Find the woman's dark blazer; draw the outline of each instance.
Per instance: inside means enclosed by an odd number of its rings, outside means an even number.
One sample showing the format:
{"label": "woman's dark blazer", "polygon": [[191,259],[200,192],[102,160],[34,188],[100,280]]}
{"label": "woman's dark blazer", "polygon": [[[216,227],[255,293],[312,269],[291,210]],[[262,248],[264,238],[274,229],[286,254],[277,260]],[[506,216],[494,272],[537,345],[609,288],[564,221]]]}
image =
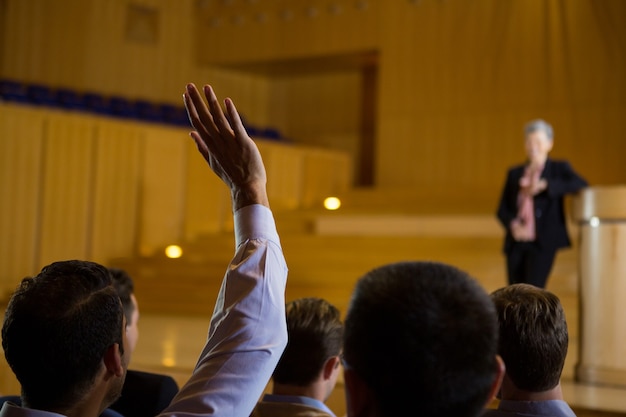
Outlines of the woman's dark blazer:
{"label": "woman's dark blazer", "polygon": [[[567,161],[560,161],[548,159],[545,164],[541,177],[547,180],[548,188],[534,197],[534,206],[536,230],[536,242],[543,248],[556,250],[565,247],[569,247],[571,243],[567,233],[563,199],[566,194],[575,193],[588,185],[585,179],[576,173]],[[497,213],[497,217],[506,230],[506,234],[503,249],[505,253],[509,253],[515,241],[512,236],[510,229],[510,222],[518,216],[517,200],[520,187],[519,182],[524,173],[526,165],[518,165],[508,171],[506,182],[502,193]]]}

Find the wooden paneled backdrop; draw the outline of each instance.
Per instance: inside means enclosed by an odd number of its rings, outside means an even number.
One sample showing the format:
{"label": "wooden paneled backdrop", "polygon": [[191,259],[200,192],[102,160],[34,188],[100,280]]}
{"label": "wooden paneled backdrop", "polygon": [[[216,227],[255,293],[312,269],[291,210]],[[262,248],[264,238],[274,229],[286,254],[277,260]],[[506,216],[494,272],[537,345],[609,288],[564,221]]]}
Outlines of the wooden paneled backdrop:
{"label": "wooden paneled backdrop", "polygon": [[[113,258],[148,255],[168,244],[190,241],[199,236],[229,230],[232,226],[230,195],[224,185],[210,171],[189,137],[187,129],[131,122],[76,113],[0,103],[0,252],[0,294],[11,292],[22,277],[35,273],[44,265],[61,259],[87,259],[107,264]],[[267,163],[269,195],[275,210],[302,209],[319,203],[323,197],[345,191],[350,183],[350,158],[345,153],[278,143],[257,141]]]}
{"label": "wooden paneled backdrop", "polygon": [[[373,163],[367,163],[376,186],[418,189],[426,195],[443,188],[452,193],[470,190],[483,198],[496,199],[506,167],[523,159],[522,125],[537,116],[553,122],[556,134],[554,156],[568,158],[594,185],[626,182],[622,155],[626,154],[626,47],[626,2],[619,0],[445,0],[303,0],[299,1],[197,0],[4,0],[0,1],[0,76],[33,82],[178,103],[185,84],[190,81],[214,83],[219,95],[230,94],[251,123],[276,127],[296,141],[320,144],[352,153],[357,162],[369,160],[358,153],[363,123],[362,98],[371,96],[374,121],[367,129],[374,129]],[[367,63],[378,68],[376,78],[362,84],[362,68],[337,65],[347,57],[366,53],[377,57]],[[315,58],[318,64],[296,65],[298,60]],[[366,89],[375,89],[377,94],[363,94]]]}
{"label": "wooden paneled backdrop", "polygon": [[[555,157],[567,158],[593,185],[626,183],[626,24],[626,2],[622,0],[392,0],[256,0],[0,0],[0,77],[177,104],[186,82],[212,82],[220,96],[230,95],[251,124],[276,127],[297,144],[323,147],[349,153],[355,161],[356,172],[370,171],[375,191],[412,194],[407,205],[428,200],[430,207],[463,211],[469,198],[487,214],[495,210],[506,167],[523,160],[522,125],[530,119],[542,117],[555,125]],[[177,138],[186,133],[119,122],[106,123],[82,117],[13,110],[2,106],[2,256],[8,258],[12,276],[23,269],[14,264],[19,259],[30,266],[71,253],[99,258],[110,249],[129,251],[128,227],[110,228],[106,220],[149,205],[174,213],[161,228],[154,227],[161,214],[145,213],[133,222],[136,248],[172,239],[174,229],[192,235],[212,229],[227,207],[172,198],[172,194],[198,195],[204,184],[189,181],[195,174],[189,143]],[[297,195],[280,203],[295,205],[318,182],[329,182],[327,167],[321,166],[311,176],[275,175],[276,181]],[[290,158],[288,151],[271,156],[277,162],[270,168],[288,172],[303,161]],[[81,227],[59,224],[59,216],[69,216]],[[59,190],[75,190],[59,198]],[[50,137],[60,141],[52,147]]]}

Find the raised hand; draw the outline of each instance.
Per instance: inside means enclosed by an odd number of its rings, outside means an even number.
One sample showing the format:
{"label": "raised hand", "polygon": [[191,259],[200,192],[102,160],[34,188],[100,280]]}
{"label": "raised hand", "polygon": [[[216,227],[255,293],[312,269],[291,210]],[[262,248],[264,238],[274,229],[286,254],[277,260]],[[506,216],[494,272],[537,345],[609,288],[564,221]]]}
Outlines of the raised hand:
{"label": "raised hand", "polygon": [[186,109],[191,123],[195,130],[190,133],[199,150],[211,168],[230,188],[233,204],[233,210],[252,204],[262,204],[269,207],[266,189],[267,178],[265,168],[259,151],[256,145],[248,135],[232,100],[227,98],[224,102],[228,118],[224,114],[212,88],[208,85],[204,85],[204,94],[208,103],[208,107],[194,84],[188,84],[186,90],[183,95]]}

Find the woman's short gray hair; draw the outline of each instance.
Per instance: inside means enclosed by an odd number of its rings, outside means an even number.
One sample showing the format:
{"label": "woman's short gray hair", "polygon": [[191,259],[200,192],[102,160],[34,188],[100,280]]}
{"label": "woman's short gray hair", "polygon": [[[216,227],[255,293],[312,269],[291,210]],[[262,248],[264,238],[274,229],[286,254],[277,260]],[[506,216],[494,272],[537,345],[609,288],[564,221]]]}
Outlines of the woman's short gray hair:
{"label": "woman's short gray hair", "polygon": [[524,128],[524,132],[525,136],[526,136],[537,131],[543,131],[547,136],[551,141],[553,138],[553,129],[551,125],[545,121],[541,119],[537,119],[527,123]]}

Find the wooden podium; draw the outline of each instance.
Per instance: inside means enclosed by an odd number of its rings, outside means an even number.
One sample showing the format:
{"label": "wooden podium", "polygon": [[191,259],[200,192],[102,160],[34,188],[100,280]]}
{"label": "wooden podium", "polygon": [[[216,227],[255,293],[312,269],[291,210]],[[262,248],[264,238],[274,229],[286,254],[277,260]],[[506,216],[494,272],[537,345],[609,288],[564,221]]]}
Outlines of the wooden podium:
{"label": "wooden podium", "polygon": [[575,372],[576,379],[581,382],[597,384],[626,386],[626,186],[599,186],[585,189],[575,198],[572,213],[574,220],[580,224],[579,271],[580,328],[579,337],[579,356]]}

